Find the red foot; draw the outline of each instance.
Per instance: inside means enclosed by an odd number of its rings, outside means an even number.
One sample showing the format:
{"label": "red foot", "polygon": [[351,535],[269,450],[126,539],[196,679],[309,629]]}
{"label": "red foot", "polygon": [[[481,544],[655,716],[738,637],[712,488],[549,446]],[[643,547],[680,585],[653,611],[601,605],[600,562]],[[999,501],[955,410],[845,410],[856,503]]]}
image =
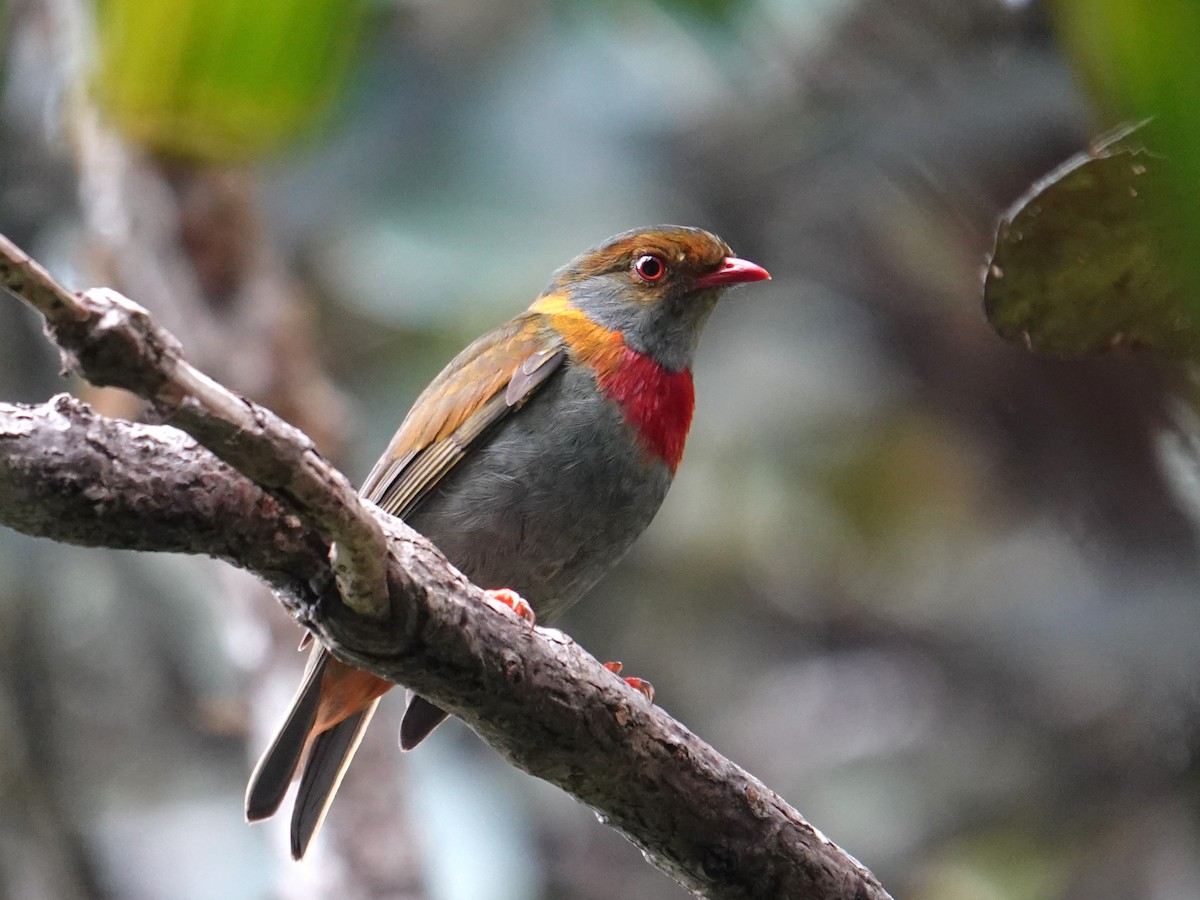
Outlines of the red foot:
{"label": "red foot", "polygon": [[485,591],[489,599],[502,605],[513,612],[519,617],[527,621],[531,625],[535,624],[536,616],[530,604],[516,592],[507,588],[491,589]]}
{"label": "red foot", "polygon": [[[647,680],[636,677],[623,677],[622,680],[631,687],[641,693],[652,703],[654,698],[654,689],[652,684]],[[615,674],[620,675],[624,665],[618,661],[611,661],[603,664],[604,667]]]}

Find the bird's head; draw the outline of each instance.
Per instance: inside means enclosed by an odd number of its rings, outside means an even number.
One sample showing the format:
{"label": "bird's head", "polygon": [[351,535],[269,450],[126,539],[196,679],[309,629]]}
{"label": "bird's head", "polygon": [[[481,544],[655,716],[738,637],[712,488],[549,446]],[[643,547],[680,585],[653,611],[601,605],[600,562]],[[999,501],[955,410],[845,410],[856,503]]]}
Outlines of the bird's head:
{"label": "bird's head", "polygon": [[595,323],[620,334],[627,346],[650,356],[669,371],[690,367],[701,330],[721,294],[731,286],[770,278],[761,266],[736,257],[721,239],[702,229],[676,226],[659,226],[623,232],[584,252],[555,273],[555,277],[542,296],[561,296]]}

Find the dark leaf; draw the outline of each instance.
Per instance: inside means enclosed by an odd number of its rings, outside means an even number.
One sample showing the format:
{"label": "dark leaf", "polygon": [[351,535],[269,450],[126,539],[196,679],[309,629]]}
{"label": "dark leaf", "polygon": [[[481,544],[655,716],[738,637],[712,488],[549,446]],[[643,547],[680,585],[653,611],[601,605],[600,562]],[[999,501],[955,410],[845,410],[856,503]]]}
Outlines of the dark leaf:
{"label": "dark leaf", "polygon": [[1002,338],[1021,341],[1037,352],[1056,357],[1089,357],[1122,348],[1146,350],[1168,358],[1194,358],[1200,354],[1200,337],[1188,304],[1184,283],[1172,262],[1172,249],[1178,245],[1162,200],[1168,183],[1161,172],[1165,162],[1143,150],[1119,148],[1111,143],[1093,153],[1076,156],[1042,180],[1003,216],[985,283],[985,314]]}

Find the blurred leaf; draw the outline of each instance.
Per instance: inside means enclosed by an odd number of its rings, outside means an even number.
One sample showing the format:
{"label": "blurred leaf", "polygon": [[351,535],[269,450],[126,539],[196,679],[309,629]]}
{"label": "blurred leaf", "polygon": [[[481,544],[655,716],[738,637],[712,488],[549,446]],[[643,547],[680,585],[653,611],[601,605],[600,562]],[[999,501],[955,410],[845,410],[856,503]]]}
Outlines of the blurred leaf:
{"label": "blurred leaf", "polygon": [[829,471],[822,486],[830,502],[857,539],[869,544],[877,555],[885,545],[902,545],[928,528],[955,528],[970,517],[970,504],[978,494],[979,475],[971,448],[942,420],[906,412],[893,418],[880,418],[864,436],[858,452],[843,454]]}
{"label": "blurred leaf", "polygon": [[99,63],[91,85],[98,103],[128,137],[164,155],[211,161],[242,159],[269,152],[314,123],[324,114],[342,86],[359,37],[367,0],[165,0],[159,4],[136,0],[100,0],[97,6]]}
{"label": "blurred leaf", "polygon": [[1200,244],[1200,27],[1200,8],[1194,0],[1060,0],[1055,4],[1057,31],[1092,97],[1108,121],[1150,117],[1155,118],[1155,147],[1172,165],[1163,174],[1166,212],[1174,227],[1171,235],[1178,264],[1192,289],[1186,300],[1200,312],[1200,255],[1194,251]]}
{"label": "blurred leaf", "polygon": [[676,10],[700,19],[711,21],[717,23],[729,23],[746,4],[745,0],[657,0],[657,4],[668,10]]}
{"label": "blurred leaf", "polygon": [[[9,52],[10,36],[10,22],[12,14],[11,7],[7,0],[0,0],[0,59]],[[9,76],[10,65],[0,65],[0,92],[4,89]]]}
{"label": "blurred leaf", "polygon": [[925,874],[913,895],[921,900],[1038,900],[1061,896],[1068,883],[1069,862],[1061,845],[1019,827],[999,828],[950,845],[943,849],[944,857]]}
{"label": "blurred leaf", "polygon": [[1188,304],[1189,293],[1171,259],[1173,229],[1162,198],[1170,188],[1163,161],[1143,151],[1108,147],[1075,157],[1043,179],[1002,217],[985,285],[985,310],[990,323],[1003,338],[1023,341],[1032,349],[1051,356],[1076,357],[1104,354],[1118,347],[1146,349],[1170,358],[1194,358],[1200,350],[1200,337]]}

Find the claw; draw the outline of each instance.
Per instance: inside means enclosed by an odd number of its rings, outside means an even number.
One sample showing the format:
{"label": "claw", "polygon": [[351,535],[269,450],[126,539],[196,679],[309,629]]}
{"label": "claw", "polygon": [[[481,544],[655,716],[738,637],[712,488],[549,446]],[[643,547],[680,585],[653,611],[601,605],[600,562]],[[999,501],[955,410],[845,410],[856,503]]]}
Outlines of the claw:
{"label": "claw", "polygon": [[[654,689],[652,684],[648,681],[644,679],[636,677],[626,677],[622,676],[622,680],[633,689],[638,691],[644,695],[649,702],[653,703],[654,695]],[[623,664],[618,661],[603,662],[603,667],[609,671],[620,676],[623,669]]]}
{"label": "claw", "polygon": [[502,605],[516,614],[520,618],[525,620],[532,626],[536,621],[535,613],[529,603],[515,591],[507,588],[491,589],[484,591],[489,599]]}
{"label": "claw", "polygon": [[649,681],[636,677],[624,677],[623,679],[627,685],[638,691],[644,695],[650,703],[653,703],[654,697],[654,690],[653,686]]}

